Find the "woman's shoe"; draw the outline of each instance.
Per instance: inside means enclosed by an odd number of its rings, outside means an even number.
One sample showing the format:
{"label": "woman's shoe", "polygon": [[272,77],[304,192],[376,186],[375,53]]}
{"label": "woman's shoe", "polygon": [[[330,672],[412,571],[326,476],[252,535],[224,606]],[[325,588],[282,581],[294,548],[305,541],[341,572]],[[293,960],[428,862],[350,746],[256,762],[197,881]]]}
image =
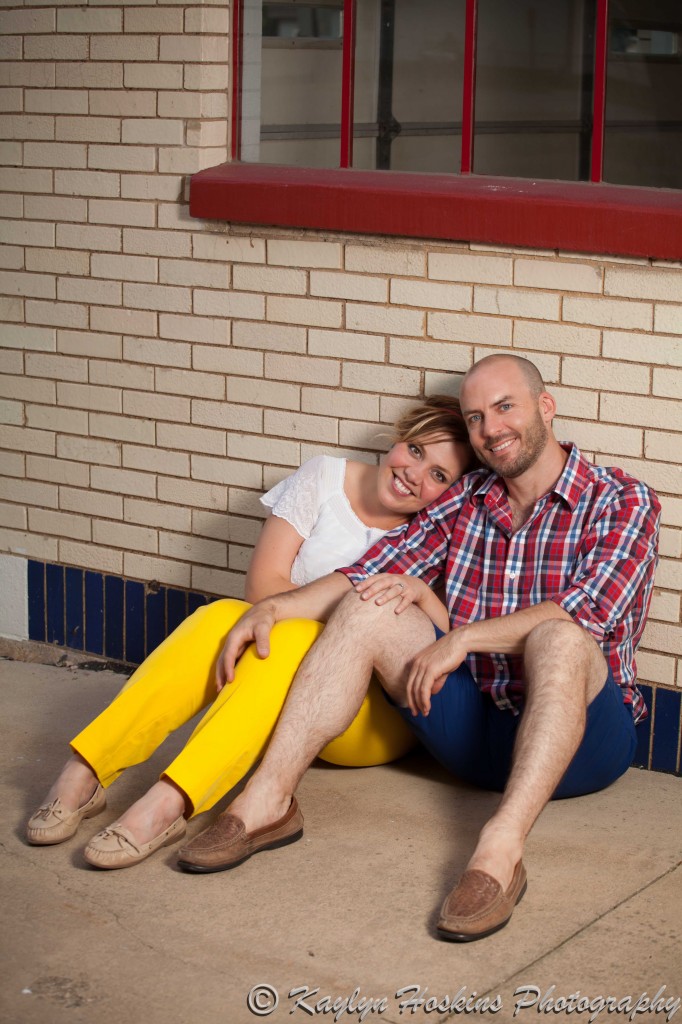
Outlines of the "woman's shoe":
{"label": "woman's shoe", "polygon": [[93,837],[84,849],[85,860],[93,866],[105,869],[117,869],[132,866],[144,860],[162,846],[169,845],[182,837],[186,830],[186,819],[181,815],[163,832],[148,843],[139,844],[129,830],[116,822]]}
{"label": "woman's shoe", "polygon": [[28,821],[26,831],[27,841],[33,845],[52,845],[62,843],[74,835],[83,819],[94,817],[106,808],[106,798],[102,786],[98,783],[92,796],[87,802],[75,811],[67,811],[59,798],[39,808]]}

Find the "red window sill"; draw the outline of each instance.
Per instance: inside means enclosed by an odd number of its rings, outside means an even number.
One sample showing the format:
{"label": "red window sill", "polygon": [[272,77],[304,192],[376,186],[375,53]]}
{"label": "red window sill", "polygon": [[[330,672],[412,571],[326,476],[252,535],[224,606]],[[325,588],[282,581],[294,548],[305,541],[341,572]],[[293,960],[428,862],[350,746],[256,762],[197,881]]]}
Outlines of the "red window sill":
{"label": "red window sill", "polygon": [[193,217],[247,224],[305,228],[380,235],[452,240],[589,253],[682,260],[682,192],[601,184],[503,178],[347,170],[324,170],[228,162],[192,175],[190,191],[190,213]]}

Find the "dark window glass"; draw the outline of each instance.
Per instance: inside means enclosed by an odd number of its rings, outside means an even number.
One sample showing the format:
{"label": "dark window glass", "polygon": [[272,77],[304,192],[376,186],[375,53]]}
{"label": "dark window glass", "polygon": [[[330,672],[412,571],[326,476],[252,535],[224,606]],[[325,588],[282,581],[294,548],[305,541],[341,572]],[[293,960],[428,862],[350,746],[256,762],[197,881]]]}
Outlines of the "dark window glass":
{"label": "dark window glass", "polygon": [[358,0],[356,41],[354,167],[429,172],[456,172],[460,164],[465,0],[383,0]]}
{"label": "dark window glass", "polygon": [[612,0],[610,5],[609,48],[607,71],[606,120],[604,162],[604,179],[615,183],[659,187],[682,187],[682,6],[679,1],[665,2],[658,0]]}
{"label": "dark window glass", "polygon": [[314,5],[269,3],[262,0],[244,0],[242,102],[242,160],[316,167],[338,167],[339,159],[342,77],[343,3],[339,0],[319,0]]}
{"label": "dark window glass", "polygon": [[476,87],[474,169],[476,173],[575,180],[588,175],[591,97],[585,94],[585,74],[593,64],[594,4],[571,0],[514,0],[479,0]]}

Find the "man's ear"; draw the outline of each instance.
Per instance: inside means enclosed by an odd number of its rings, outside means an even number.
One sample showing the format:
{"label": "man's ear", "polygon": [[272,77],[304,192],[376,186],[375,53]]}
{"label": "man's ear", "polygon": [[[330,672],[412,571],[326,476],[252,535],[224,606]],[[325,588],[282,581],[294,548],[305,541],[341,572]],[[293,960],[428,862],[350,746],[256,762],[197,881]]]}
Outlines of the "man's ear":
{"label": "man's ear", "polygon": [[544,421],[550,425],[556,414],[557,410],[556,402],[554,398],[550,393],[543,391],[539,397],[539,409]]}

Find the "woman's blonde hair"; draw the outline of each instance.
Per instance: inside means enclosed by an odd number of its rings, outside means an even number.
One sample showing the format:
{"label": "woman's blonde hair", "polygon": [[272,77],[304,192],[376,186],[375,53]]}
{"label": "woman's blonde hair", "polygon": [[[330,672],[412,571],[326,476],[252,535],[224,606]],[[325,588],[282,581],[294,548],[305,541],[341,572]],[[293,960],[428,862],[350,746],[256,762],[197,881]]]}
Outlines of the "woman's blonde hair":
{"label": "woman's blonde hair", "polygon": [[414,406],[399,418],[394,425],[392,433],[392,443],[409,442],[418,439],[422,441],[447,438],[466,445],[470,452],[469,468],[476,465],[477,461],[470,446],[468,433],[458,398],[448,395],[436,394],[427,397],[420,403]]}

